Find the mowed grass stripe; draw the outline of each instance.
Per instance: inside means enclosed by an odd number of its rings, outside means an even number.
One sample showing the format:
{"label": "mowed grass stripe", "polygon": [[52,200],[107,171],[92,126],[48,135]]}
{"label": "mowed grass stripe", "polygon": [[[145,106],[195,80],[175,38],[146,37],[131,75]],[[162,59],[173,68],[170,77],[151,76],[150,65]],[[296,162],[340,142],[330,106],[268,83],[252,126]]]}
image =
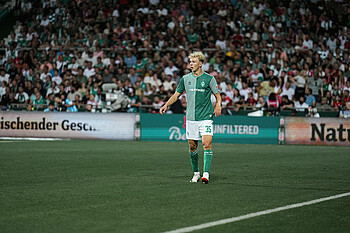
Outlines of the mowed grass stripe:
{"label": "mowed grass stripe", "polygon": [[[210,185],[188,183],[192,175],[189,159],[187,143],[149,142],[125,142],[78,140],[48,142],[21,142],[1,145],[0,162],[0,228],[3,232],[160,232],[203,223],[232,216],[237,216],[308,200],[321,196],[327,196],[349,191],[349,161],[348,148],[340,147],[248,145],[214,144]],[[334,217],[328,226],[340,225],[336,229],[341,230],[343,225]],[[199,148],[200,168],[203,162],[203,150]],[[326,213],[323,220],[324,222],[328,222]],[[253,225],[251,230],[246,232],[256,232]],[[219,232],[231,232],[230,228]]]}
{"label": "mowed grass stripe", "polygon": [[285,206],[275,208],[261,211],[257,212],[230,218],[223,219],[202,224],[194,226],[186,227],[170,231],[164,232],[167,233],[182,233],[191,232],[224,224],[231,223],[251,218],[257,217],[274,213],[282,211],[301,207],[315,204],[344,197],[350,196],[350,192],[346,193],[344,193],[327,197],[317,199],[300,203],[293,204]]}

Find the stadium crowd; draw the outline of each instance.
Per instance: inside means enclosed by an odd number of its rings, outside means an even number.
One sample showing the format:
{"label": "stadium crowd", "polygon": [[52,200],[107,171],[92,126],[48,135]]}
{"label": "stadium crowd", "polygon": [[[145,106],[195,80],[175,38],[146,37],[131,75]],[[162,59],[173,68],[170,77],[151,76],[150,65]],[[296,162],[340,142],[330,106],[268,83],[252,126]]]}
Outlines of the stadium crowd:
{"label": "stadium crowd", "polygon": [[[259,108],[293,109],[298,112],[316,108],[335,109],[342,115],[342,109],[350,108],[350,59],[349,55],[350,41],[350,4],[344,0],[279,1],[245,0],[188,1],[180,0],[145,0],[141,1],[115,0],[94,1],[90,0],[45,0],[39,1],[21,0],[18,9],[19,30],[11,32],[9,40],[0,40],[0,82],[1,109],[6,110],[13,103],[28,104],[28,110],[38,109],[35,106],[49,106],[45,111],[67,110],[75,112],[83,106],[88,111],[110,105],[112,101],[106,99],[106,93],[120,92],[129,97],[128,109],[119,109],[131,112],[157,112],[173,92],[182,76],[190,72],[187,55],[194,50],[202,50],[208,59],[202,68],[216,78],[223,98],[223,114],[232,114],[247,106]],[[185,93],[168,111],[182,114],[187,106]]]}

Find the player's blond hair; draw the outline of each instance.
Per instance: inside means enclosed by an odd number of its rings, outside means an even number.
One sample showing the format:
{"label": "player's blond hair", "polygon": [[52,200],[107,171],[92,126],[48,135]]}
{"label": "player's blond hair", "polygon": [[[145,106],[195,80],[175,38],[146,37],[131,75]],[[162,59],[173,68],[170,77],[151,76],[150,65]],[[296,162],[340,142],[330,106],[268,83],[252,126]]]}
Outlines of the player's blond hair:
{"label": "player's blond hair", "polygon": [[205,57],[203,53],[199,51],[195,51],[197,52],[194,52],[189,55],[189,59],[194,58],[198,58],[199,61],[203,63],[204,63],[205,59]]}

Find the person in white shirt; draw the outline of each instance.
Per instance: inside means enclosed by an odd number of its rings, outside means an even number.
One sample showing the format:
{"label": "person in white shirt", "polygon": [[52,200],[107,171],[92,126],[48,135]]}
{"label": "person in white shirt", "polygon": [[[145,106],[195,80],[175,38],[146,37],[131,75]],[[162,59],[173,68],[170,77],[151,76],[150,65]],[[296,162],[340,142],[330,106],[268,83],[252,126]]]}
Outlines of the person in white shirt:
{"label": "person in white shirt", "polygon": [[251,76],[252,81],[254,85],[254,86],[258,86],[259,80],[261,83],[264,79],[264,76],[263,75],[257,67],[254,71],[254,72]]}
{"label": "person in white shirt", "polygon": [[296,101],[294,107],[295,105],[296,111],[299,111],[304,112],[306,108],[307,110],[309,106],[309,105],[305,103],[305,97],[303,96],[302,95],[299,99],[299,101]]}
{"label": "person in white shirt", "polygon": [[119,13],[118,9],[116,9],[118,8],[114,9],[112,15],[113,17],[117,17],[118,18],[120,14]]}
{"label": "person in white shirt", "polygon": [[202,64],[202,69],[206,72],[208,72],[210,65],[210,63],[208,63],[207,59],[203,65]]}
{"label": "person in white shirt", "polygon": [[326,48],[325,45],[322,44],[321,46],[321,50],[317,52],[320,56],[320,57],[323,61],[326,57],[327,58],[329,52]]}
{"label": "person in white shirt", "polygon": [[218,41],[217,39],[215,45],[216,47],[220,47],[221,50],[224,51],[226,50],[226,41],[223,34],[220,34],[219,37]]}
{"label": "person in white shirt", "polygon": [[56,94],[60,92],[60,91],[56,83],[57,82],[52,81],[51,86],[52,87],[48,89],[46,94],[46,98],[47,97],[51,94],[55,95]]}
{"label": "person in white shirt", "polygon": [[163,83],[164,90],[167,91],[173,91],[173,84],[177,85],[176,84],[176,82],[172,80],[172,76],[171,75],[167,75],[166,78],[166,79]]}
{"label": "person in white shirt", "polygon": [[140,2],[140,8],[137,9],[137,12],[139,12],[139,11],[143,13],[144,14],[148,14],[149,12],[149,8],[146,6],[145,6],[144,2]]}
{"label": "person in white shirt", "polygon": [[173,72],[178,71],[178,68],[175,66],[174,65],[172,61],[170,61],[169,60],[168,65],[165,69],[164,71],[166,75],[170,75],[173,76]]}
{"label": "person in white shirt", "polygon": [[160,16],[167,16],[168,14],[168,10],[162,6],[164,5],[162,3],[161,5],[160,3],[159,8],[157,11]]}
{"label": "person in white shirt", "polygon": [[242,84],[242,88],[239,92],[241,96],[244,96],[245,100],[246,102],[248,98],[248,93],[252,92],[252,91],[244,81]]}
{"label": "person in white shirt", "polygon": [[18,87],[18,92],[15,97],[15,100],[19,102],[17,103],[28,103],[29,97],[27,93],[25,92],[24,91],[23,87],[21,86]]}
{"label": "person in white shirt", "polygon": [[73,56],[71,60],[71,64],[68,65],[68,69],[70,69],[73,75],[77,75],[78,73],[78,69],[79,65],[76,61],[76,57]]}
{"label": "person in white shirt", "polygon": [[55,69],[54,72],[54,77],[52,78],[52,82],[54,82],[58,85],[60,85],[62,81],[62,79],[59,75],[59,73],[57,69]]}
{"label": "person in white shirt", "polygon": [[348,91],[350,92],[350,81],[348,80],[346,81],[346,85],[343,89],[343,92],[347,90]]}
{"label": "person in white shirt", "polygon": [[108,67],[111,63],[110,58],[109,58],[107,53],[105,51],[103,54],[102,64],[103,63],[105,67]]}
{"label": "person in white shirt", "polygon": [[291,102],[295,93],[295,91],[292,87],[291,89],[291,86],[289,82],[286,82],[282,90],[282,94],[281,92],[280,96],[284,96],[284,95],[288,96],[288,98]]}
{"label": "person in white shirt", "polygon": [[328,43],[326,43],[330,50],[333,52],[336,50],[337,44],[337,40],[334,35],[330,35],[330,37],[327,42]]}
{"label": "person in white shirt", "polygon": [[312,49],[313,47],[313,41],[310,39],[308,33],[307,35],[306,33],[305,38],[303,41],[302,47],[305,49]]}
{"label": "person in white shirt", "polygon": [[0,82],[5,81],[6,81],[7,84],[9,81],[9,79],[10,75],[6,73],[4,69],[3,68],[0,72]]}
{"label": "person in white shirt", "polygon": [[7,82],[6,81],[2,81],[1,83],[0,90],[0,102],[2,97],[6,92],[6,88]]}
{"label": "person in white shirt", "polygon": [[50,20],[46,17],[48,16],[44,16],[42,20],[41,21],[40,25],[45,27],[49,25],[48,24],[50,23]]}
{"label": "person in white shirt", "polygon": [[161,0],[151,0],[149,1],[151,5],[158,5],[160,1]]}
{"label": "person in white shirt", "polygon": [[234,94],[234,90],[233,87],[231,83],[228,83],[227,86],[226,91],[224,92],[228,98],[229,97],[232,101],[234,97],[233,98]]}
{"label": "person in white shirt", "polygon": [[156,87],[156,90],[158,93],[159,89],[159,88],[162,84],[161,80],[159,80],[156,74],[154,75],[152,74],[151,76],[151,72],[149,72],[150,74],[144,78],[144,83],[149,83],[153,88],[153,86]]}
{"label": "person in white shirt", "polygon": [[96,74],[95,70],[92,66],[92,61],[88,61],[88,65],[85,69],[83,74],[88,78],[91,76],[94,76]]}
{"label": "person in white shirt", "polygon": [[43,74],[42,72],[40,76],[40,80],[42,80],[44,82],[46,82],[46,78],[49,74],[51,77],[51,74],[49,72],[48,66],[45,65],[43,69]]}

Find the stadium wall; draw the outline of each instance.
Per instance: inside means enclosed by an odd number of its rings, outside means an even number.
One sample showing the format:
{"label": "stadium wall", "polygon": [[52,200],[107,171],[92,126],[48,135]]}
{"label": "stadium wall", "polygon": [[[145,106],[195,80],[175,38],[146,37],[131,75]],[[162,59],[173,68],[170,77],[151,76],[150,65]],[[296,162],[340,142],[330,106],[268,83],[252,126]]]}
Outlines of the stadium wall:
{"label": "stadium wall", "polygon": [[281,119],[281,128],[284,132],[284,140],[286,144],[297,144],[320,145],[327,145],[346,146],[350,146],[350,119],[334,118],[315,118],[293,117],[286,117]]}
{"label": "stadium wall", "polygon": [[[99,139],[157,141],[186,141],[186,132],[185,128],[186,120],[185,115],[179,114],[160,115],[156,114],[110,113],[99,114],[83,113],[69,113],[57,112],[53,113],[33,112],[23,112],[9,111],[7,112],[0,112],[0,137],[21,137],[54,138]],[[296,144],[350,146],[350,119],[332,118],[281,117],[256,117],[236,116],[221,116],[214,119],[214,137],[213,142],[218,143],[267,144]]]}
{"label": "stadium wall", "polygon": [[[217,118],[214,117],[214,135],[213,142],[231,143],[254,144],[278,144],[278,130],[280,122],[278,117],[258,117],[236,116],[221,116]],[[185,128],[186,120],[185,115],[179,114],[162,115],[156,114],[141,114],[140,118],[141,120],[141,141],[186,141],[186,132]]]}
{"label": "stadium wall", "polygon": [[57,112],[53,113],[33,112],[12,112],[0,112],[0,137],[25,137],[48,138],[69,138],[92,139],[103,139],[126,140],[134,140],[135,126],[138,115],[136,114],[110,113],[102,114],[80,113],[69,113]]}

